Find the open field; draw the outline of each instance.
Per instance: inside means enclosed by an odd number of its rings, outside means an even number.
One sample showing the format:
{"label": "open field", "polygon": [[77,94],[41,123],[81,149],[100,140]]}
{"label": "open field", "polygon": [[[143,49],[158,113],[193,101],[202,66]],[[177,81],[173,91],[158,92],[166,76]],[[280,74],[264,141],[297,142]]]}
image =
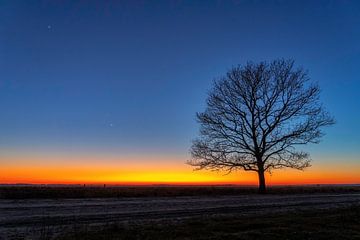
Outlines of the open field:
{"label": "open field", "polygon": [[[207,234],[216,231],[222,233],[218,236],[214,233],[214,239],[221,239],[221,235],[233,233],[235,238],[238,234],[254,239],[244,233],[251,231],[258,237],[260,233],[270,234],[270,228],[279,228],[279,232],[295,231],[294,225],[298,229],[312,227],[307,219],[321,223],[321,215],[328,219],[330,226],[335,226],[335,222],[339,221],[338,228],[341,233],[347,220],[351,215],[352,221],[348,226],[352,228],[359,227],[357,231],[350,230],[351,236],[360,236],[359,215],[360,193],[355,187],[351,190],[344,188],[330,191],[331,187],[323,188],[322,192],[315,193],[313,189],[296,188],[287,190],[279,188],[277,194],[257,195],[245,191],[240,194],[229,194],[233,191],[241,191],[235,188],[227,188],[228,194],[218,194],[225,189],[210,191],[206,194],[181,196],[176,188],[166,187],[159,191],[164,195],[154,196],[153,191],[145,188],[147,192],[147,197],[116,197],[98,198],[92,197],[86,198],[82,195],[74,198],[50,198],[43,195],[39,198],[16,198],[10,199],[8,195],[2,195],[0,202],[0,239],[126,239],[153,239],[193,239],[206,239],[212,237]],[[204,229],[210,229],[203,234],[196,235],[197,228],[200,232]],[[182,229],[192,235],[180,234]],[[290,223],[288,230],[284,229],[285,223]],[[80,237],[73,234],[80,234]]]}
{"label": "open field", "polygon": [[[105,187],[99,186],[73,186],[69,185],[57,186],[40,185],[18,186],[15,185],[11,186],[0,186],[0,199],[55,199],[78,198],[112,198],[135,197],[166,197],[189,196],[215,196],[234,195],[257,194],[257,187],[251,186],[216,185],[214,186],[109,186]],[[299,194],[322,193],[360,193],[360,185],[305,185],[303,186],[273,186],[268,188],[268,193],[273,194]]]}

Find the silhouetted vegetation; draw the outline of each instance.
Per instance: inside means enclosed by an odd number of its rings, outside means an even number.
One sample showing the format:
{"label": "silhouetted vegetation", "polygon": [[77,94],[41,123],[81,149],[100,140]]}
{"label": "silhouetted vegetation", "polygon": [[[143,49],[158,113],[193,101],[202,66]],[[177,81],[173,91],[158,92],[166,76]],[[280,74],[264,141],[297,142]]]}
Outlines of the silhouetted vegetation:
{"label": "silhouetted vegetation", "polygon": [[71,231],[64,233],[56,238],[59,240],[68,240],[73,239],[82,240],[89,239],[105,240],[120,239],[155,239],[159,240],[164,239],[271,239],[294,239],[298,240],[311,239],[360,239],[360,205],[355,205],[350,207],[337,209],[325,210],[303,211],[291,212],[267,215],[258,215],[251,217],[240,216],[224,217],[219,216],[196,218],[186,220],[179,222],[166,222],[160,221],[156,222],[121,224],[112,224],[105,226],[90,228],[87,226],[76,226]]}
{"label": "silhouetted vegetation", "polygon": [[234,67],[222,78],[214,82],[214,85],[207,98],[205,111],[197,114],[197,119],[200,124],[200,132],[199,137],[195,139],[191,148],[192,160],[188,163],[198,169],[222,170],[230,172],[234,170],[254,171],[258,174],[260,194],[266,192],[265,172],[287,167],[302,170],[310,165],[310,157],[308,153],[299,151],[296,147],[310,143],[318,143],[323,135],[322,127],[334,124],[334,120],[323,108],[319,100],[320,88],[316,83],[311,82],[307,72],[301,68],[294,68],[294,60],[274,60],[270,63],[262,62],[257,64],[249,62],[244,66]]}
{"label": "silhouetted vegetation", "polygon": [[[78,198],[111,198],[134,197],[164,197],[187,196],[206,196],[227,195],[250,194],[257,193],[257,187],[229,186],[147,186],[125,187],[83,187],[65,186],[61,187],[39,186],[6,186],[4,187],[0,187],[0,199],[55,199]],[[312,186],[273,186],[268,188],[268,192],[271,194],[295,194],[318,193],[332,193],[336,192],[341,193],[356,192],[360,192],[360,186],[328,185],[322,185]]]}

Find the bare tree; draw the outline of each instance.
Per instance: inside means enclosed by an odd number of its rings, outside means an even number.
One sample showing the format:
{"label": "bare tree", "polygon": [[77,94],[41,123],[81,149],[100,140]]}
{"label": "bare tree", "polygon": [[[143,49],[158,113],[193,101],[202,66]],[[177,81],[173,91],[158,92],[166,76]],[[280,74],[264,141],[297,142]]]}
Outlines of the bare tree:
{"label": "bare tree", "polygon": [[238,169],[257,172],[259,180],[259,193],[266,193],[265,172],[286,167],[302,170],[310,165],[310,158],[308,153],[296,150],[296,146],[312,143],[318,143],[323,134],[321,128],[328,125],[334,124],[334,120],[323,108],[319,100],[320,89],[318,85],[311,82],[306,71],[301,68],[294,68],[294,60],[284,60],[280,59],[271,62],[249,63],[245,66],[234,67],[222,78],[214,82],[213,90],[208,95],[206,111],[197,114],[197,118],[200,125],[200,135],[198,139],[194,140],[191,149],[192,158],[188,163],[198,169],[225,170],[229,172]]}

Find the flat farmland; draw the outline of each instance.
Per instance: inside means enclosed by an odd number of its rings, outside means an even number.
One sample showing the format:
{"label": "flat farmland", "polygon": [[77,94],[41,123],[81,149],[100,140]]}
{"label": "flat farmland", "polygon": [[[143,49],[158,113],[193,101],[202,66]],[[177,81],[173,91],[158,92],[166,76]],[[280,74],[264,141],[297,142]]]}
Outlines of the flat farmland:
{"label": "flat farmland", "polygon": [[360,192],[339,192],[326,191],[318,193],[304,193],[288,193],[284,192],[261,195],[248,193],[233,195],[219,195],[215,194],[195,196],[150,196],[146,197],[70,198],[37,198],[11,199],[4,197],[0,200],[0,239],[33,239],[45,230],[49,236],[54,236],[76,226],[102,226],[112,224],[129,224],[134,223],[139,224],[151,222],[181,222],[191,219],[213,217],[251,217],[265,215],[272,215],[308,211],[337,209],[360,205]]}

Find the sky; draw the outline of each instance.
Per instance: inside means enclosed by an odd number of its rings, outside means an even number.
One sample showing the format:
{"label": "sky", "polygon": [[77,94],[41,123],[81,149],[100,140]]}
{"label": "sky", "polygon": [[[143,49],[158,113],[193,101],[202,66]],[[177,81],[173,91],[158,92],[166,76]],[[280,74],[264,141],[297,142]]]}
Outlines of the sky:
{"label": "sky", "polygon": [[305,146],[313,160],[312,167],[304,171],[284,170],[274,172],[268,176],[269,184],[343,183],[360,183],[360,122],[359,99],[360,81],[358,71],[360,64],[360,2],[356,1],[187,1],[24,1],[0,0],[0,183],[96,183],[100,182],[125,183],[221,183],[254,184],[257,178],[253,173],[236,172],[226,175],[217,172],[195,171],[185,163],[190,157],[189,150],[192,139],[196,138],[199,126],[194,113],[204,111],[206,97],[215,79],[221,77],[233,66],[251,61],[269,61],[279,58],[293,58],[297,65],[307,69],[312,80],[318,82],[322,90],[321,99],[326,109],[335,117],[337,124],[325,130],[326,135],[320,144]]}

